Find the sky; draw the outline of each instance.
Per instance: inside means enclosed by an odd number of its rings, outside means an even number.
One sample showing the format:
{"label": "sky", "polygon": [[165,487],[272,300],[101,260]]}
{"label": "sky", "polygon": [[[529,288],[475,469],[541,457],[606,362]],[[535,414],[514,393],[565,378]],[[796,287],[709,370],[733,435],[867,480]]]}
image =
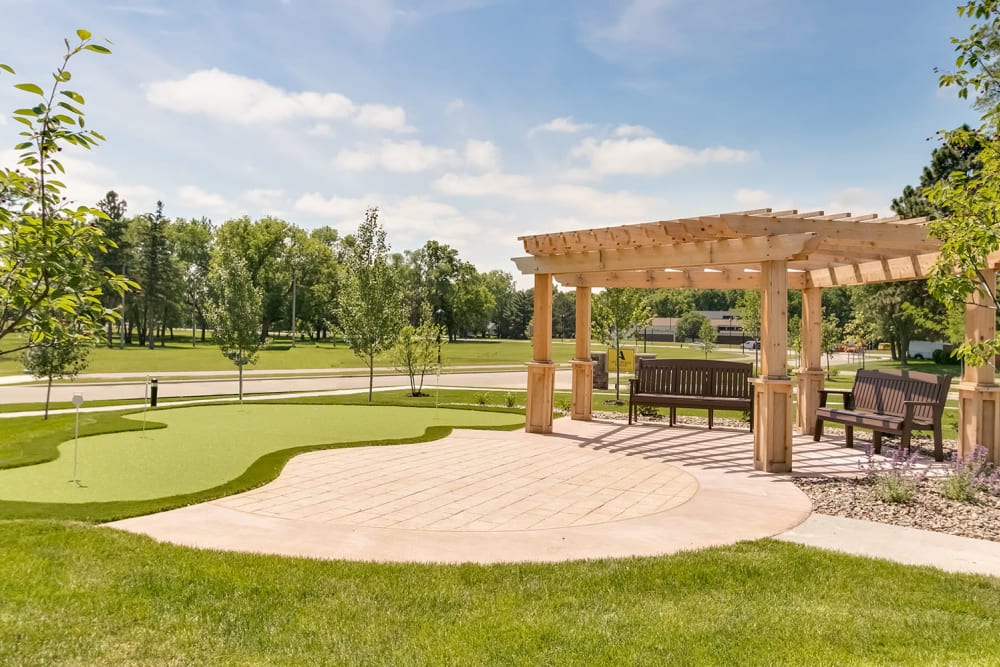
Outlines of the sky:
{"label": "sky", "polygon": [[306,229],[330,224],[346,235],[357,228],[368,206],[378,206],[393,252],[416,248],[431,238],[450,245],[482,271],[500,269],[519,276],[509,258],[525,254],[517,236],[761,208],[890,214],[889,205],[906,184],[915,184],[934,147],[936,131],[975,121],[978,115],[951,90],[939,90],[934,67],[948,68],[956,59],[949,38],[969,32],[955,12],[956,0],[342,0],[0,0],[0,59],[18,72],[0,79],[0,165],[13,167],[18,127],[9,114],[31,98],[10,84],[46,81],[62,56],[62,39],[81,27],[111,41],[112,56],[86,54],[71,64],[72,88],[87,97],[87,124],[108,138],[95,151],[64,153],[70,195],[91,206],[112,188],[127,200],[130,214],[149,212],[160,199],[170,217],[208,217],[218,225],[235,216],[277,216]]}

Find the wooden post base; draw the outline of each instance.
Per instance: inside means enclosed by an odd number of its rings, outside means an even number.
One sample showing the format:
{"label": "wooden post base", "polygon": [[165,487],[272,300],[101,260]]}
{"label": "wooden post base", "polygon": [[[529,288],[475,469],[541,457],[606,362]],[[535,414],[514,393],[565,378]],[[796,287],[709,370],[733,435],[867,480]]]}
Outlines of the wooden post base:
{"label": "wooden post base", "polygon": [[792,399],[792,383],[790,379],[755,378],[751,381],[754,387],[754,468],[765,472],[782,473],[792,471],[792,425],[791,421]]}
{"label": "wooden post base", "polygon": [[550,362],[533,362],[527,364],[527,373],[526,422],[525,431],[531,433],[552,433],[552,416],[556,366]]}
{"label": "wooden post base", "polygon": [[592,406],[594,362],[589,360],[571,360],[572,376],[572,400],[571,419],[588,421],[592,420]]}
{"label": "wooden post base", "polygon": [[983,445],[989,450],[988,459],[995,464],[1000,465],[1000,386],[992,385],[979,385],[971,383],[961,383],[958,388],[959,400],[958,439],[958,455],[967,460],[971,456],[976,446]]}
{"label": "wooden post base", "polygon": [[819,392],[824,388],[825,374],[823,370],[800,370],[797,374],[797,400],[795,429],[800,434],[812,434],[815,429],[816,409],[819,405]]}

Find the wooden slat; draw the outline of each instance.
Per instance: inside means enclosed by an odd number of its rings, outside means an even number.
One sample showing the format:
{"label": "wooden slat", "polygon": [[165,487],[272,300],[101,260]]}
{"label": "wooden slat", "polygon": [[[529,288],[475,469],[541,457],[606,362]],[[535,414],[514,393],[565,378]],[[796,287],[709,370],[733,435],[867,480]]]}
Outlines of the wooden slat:
{"label": "wooden slat", "polygon": [[[555,279],[560,285],[571,287],[616,287],[661,288],[716,289],[760,289],[760,272],[747,273],[741,269],[719,273],[696,270],[670,272],[661,270],[556,274]],[[799,272],[788,272],[788,286],[792,289],[803,289],[806,285],[806,274]]]}
{"label": "wooden slat", "polygon": [[937,252],[906,257],[900,257],[886,260],[865,262],[855,264],[816,269],[808,271],[806,283],[811,287],[830,287],[920,279],[926,277],[937,260]]}
{"label": "wooden slat", "polygon": [[814,233],[805,233],[714,241],[705,241],[669,246],[644,247],[537,257],[533,256],[512,258],[522,273],[529,274],[656,269],[668,266],[680,268],[696,266],[713,266],[739,262],[752,263],[788,258],[808,250],[819,241]]}

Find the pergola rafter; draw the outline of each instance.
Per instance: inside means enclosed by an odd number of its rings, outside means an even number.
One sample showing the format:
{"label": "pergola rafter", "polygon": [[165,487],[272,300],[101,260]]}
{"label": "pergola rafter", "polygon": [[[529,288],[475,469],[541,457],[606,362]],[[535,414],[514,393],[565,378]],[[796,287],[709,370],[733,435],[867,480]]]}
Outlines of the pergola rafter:
{"label": "pergola rafter", "polygon": [[[535,320],[534,359],[529,368],[526,428],[531,431],[550,432],[554,369],[551,358],[551,281],[577,288],[577,341],[573,372],[573,419],[590,419],[592,371],[589,355],[591,289],[608,287],[760,289],[762,297],[762,377],[755,380],[755,467],[777,472],[791,469],[791,382],[787,367],[787,289],[803,290],[803,353],[797,381],[799,397],[796,422],[801,432],[811,432],[823,374],[820,364],[821,288],[927,278],[934,265],[942,241],[929,235],[925,218],[904,219],[867,214],[754,210],[519,237],[528,255],[513,260],[522,273],[535,275]],[[995,385],[992,367],[967,368],[960,388],[962,423],[959,448],[965,456],[976,443],[987,444],[1000,463],[1000,389]],[[994,312],[985,302],[968,307],[966,336],[977,341],[995,335]],[[995,285],[995,270],[1000,263],[999,253],[983,269],[986,279]]]}

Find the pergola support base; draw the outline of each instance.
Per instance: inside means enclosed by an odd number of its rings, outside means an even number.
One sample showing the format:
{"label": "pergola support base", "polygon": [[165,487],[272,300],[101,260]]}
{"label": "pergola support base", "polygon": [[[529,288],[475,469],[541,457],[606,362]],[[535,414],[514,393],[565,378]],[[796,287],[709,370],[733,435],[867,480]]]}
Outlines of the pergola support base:
{"label": "pergola support base", "polygon": [[821,370],[800,370],[797,374],[797,398],[796,421],[795,426],[798,433],[804,435],[811,434],[815,431],[816,410],[819,405],[819,393],[824,388],[825,378],[825,372]]}
{"label": "pergola support base", "polygon": [[548,362],[533,362],[527,364],[526,422],[525,431],[531,433],[552,433],[552,415],[556,367],[554,363]]}
{"label": "pergola support base", "polygon": [[571,364],[572,372],[572,398],[571,419],[576,420],[590,421],[592,417],[593,380],[594,362],[587,360],[572,360]]}
{"label": "pergola support base", "polygon": [[790,472],[792,468],[792,425],[791,420],[792,398],[792,381],[788,379],[758,378],[750,381],[754,384],[754,469],[766,472],[779,473]]}
{"label": "pergola support base", "polygon": [[959,409],[958,454],[964,459],[969,459],[977,446],[985,446],[988,451],[988,459],[995,464],[1000,465],[1000,398],[1000,386],[992,385],[979,385],[971,383],[961,383],[958,388],[959,400]]}

